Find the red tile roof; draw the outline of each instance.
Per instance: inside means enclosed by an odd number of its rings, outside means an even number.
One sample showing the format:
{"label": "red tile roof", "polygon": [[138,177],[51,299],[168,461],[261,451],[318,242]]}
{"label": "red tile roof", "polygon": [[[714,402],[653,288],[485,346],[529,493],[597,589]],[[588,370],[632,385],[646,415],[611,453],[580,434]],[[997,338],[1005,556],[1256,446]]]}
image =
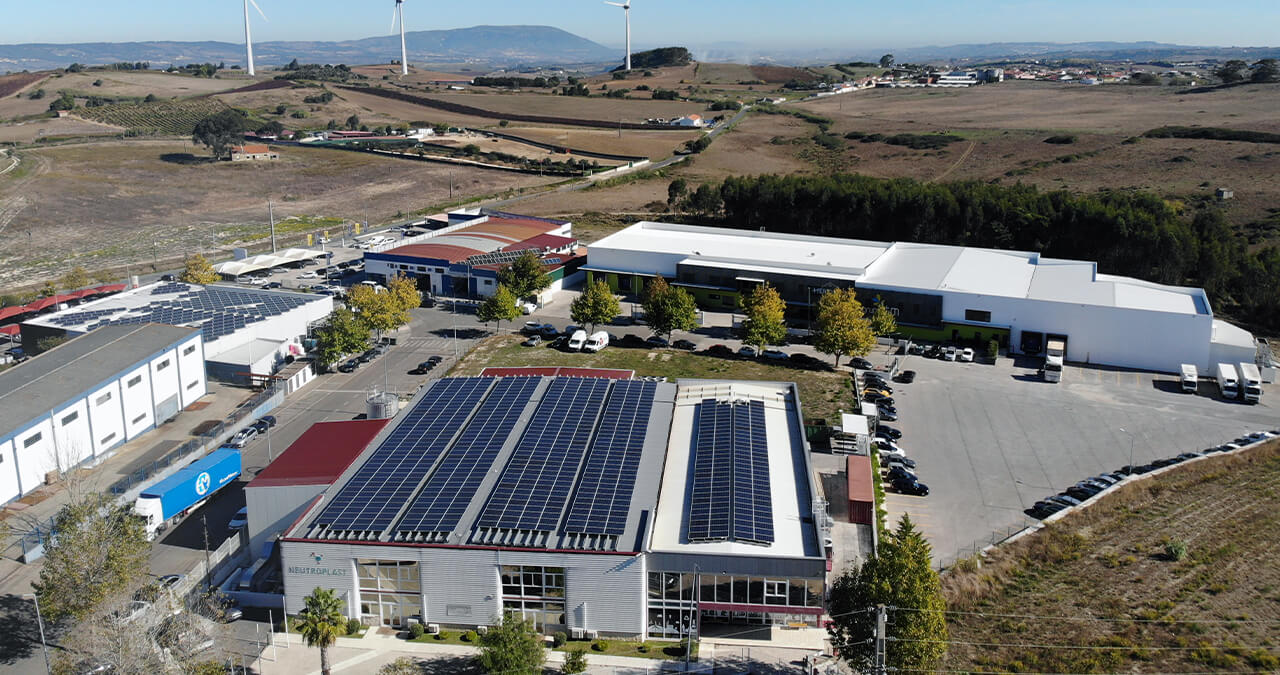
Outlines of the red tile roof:
{"label": "red tile roof", "polygon": [[20,331],[20,326],[17,324],[11,324],[0,327],[0,334],[13,335],[17,335]]}
{"label": "red tile roof", "polygon": [[295,441],[273,462],[253,479],[247,487],[262,487],[304,485],[327,485],[337,480],[390,420],[385,419],[326,422],[315,423]]}
{"label": "red tile roof", "polygon": [[572,238],[545,233],[520,242],[510,245],[503,249],[505,251],[519,251],[527,249],[558,249],[573,244],[576,240]]}
{"label": "red tile roof", "polygon": [[471,256],[486,253],[483,251],[467,247],[445,244],[433,243],[424,243],[422,244],[411,244],[394,248],[383,252],[388,255],[392,255],[443,260],[450,262],[460,262]]}
{"label": "red tile roof", "polygon": [[634,375],[634,370],[569,367],[526,367],[487,367],[483,369],[480,375],[486,377],[519,376],[552,376],[575,377],[589,377],[624,380],[631,379]]}
{"label": "red tile roof", "polygon": [[240,146],[235,146],[231,149],[235,152],[246,154],[263,154],[269,152],[269,148],[267,145],[259,144],[248,144]]}
{"label": "red tile roof", "polygon": [[0,308],[0,320],[5,320],[28,312],[25,306],[10,306],[8,307]]}

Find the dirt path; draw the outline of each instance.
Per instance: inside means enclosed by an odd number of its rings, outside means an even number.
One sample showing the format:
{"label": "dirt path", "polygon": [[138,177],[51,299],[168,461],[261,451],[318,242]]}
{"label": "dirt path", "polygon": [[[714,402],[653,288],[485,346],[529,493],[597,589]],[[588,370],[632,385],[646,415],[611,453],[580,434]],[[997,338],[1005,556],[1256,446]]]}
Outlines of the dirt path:
{"label": "dirt path", "polygon": [[938,182],[942,180],[960,167],[973,151],[977,145],[977,141],[971,141],[962,155],[948,168],[942,173],[935,177],[931,182]]}

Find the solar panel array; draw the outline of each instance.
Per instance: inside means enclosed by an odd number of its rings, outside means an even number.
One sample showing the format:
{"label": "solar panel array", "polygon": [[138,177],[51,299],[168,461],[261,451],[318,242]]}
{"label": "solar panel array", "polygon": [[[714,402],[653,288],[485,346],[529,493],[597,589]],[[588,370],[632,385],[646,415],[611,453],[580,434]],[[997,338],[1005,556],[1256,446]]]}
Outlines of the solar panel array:
{"label": "solar panel array", "polygon": [[731,403],[706,399],[697,405],[695,420],[694,467],[690,498],[688,539],[695,542],[734,540],[767,545],[774,541],[767,442],[763,402],[756,401]]}
{"label": "solar panel array", "polygon": [[116,307],[56,314],[48,320],[52,324],[65,327],[84,326],[84,330],[93,330],[108,325],[133,325],[151,323],[199,326],[203,331],[205,341],[212,341],[252,324],[287,312],[318,299],[314,296],[290,293],[277,293],[212,286],[208,287],[172,282],[151,288],[149,295],[158,298],[147,304],[137,307]]}
{"label": "solar panel array", "polygon": [[555,531],[562,510],[568,498],[611,383],[608,379],[590,378],[558,378],[553,380],[522,436],[477,521],[478,527],[547,532]]}
{"label": "solar panel array", "polygon": [[542,382],[541,378],[516,377],[499,380],[445,458],[445,462],[431,477],[410,506],[397,529],[402,538],[423,535],[437,539],[447,536],[457,525],[533,393]]}
{"label": "solar panel array", "polygon": [[568,512],[564,530],[571,533],[620,536],[625,530],[632,494],[636,481],[649,419],[657,386],[656,382],[634,381],[617,381],[611,391],[600,420],[597,433]]}
{"label": "solar panel array", "polygon": [[337,532],[380,532],[385,530],[455,435],[472,410],[493,384],[492,378],[448,378],[437,381],[362,465],[314,521],[313,525]]}

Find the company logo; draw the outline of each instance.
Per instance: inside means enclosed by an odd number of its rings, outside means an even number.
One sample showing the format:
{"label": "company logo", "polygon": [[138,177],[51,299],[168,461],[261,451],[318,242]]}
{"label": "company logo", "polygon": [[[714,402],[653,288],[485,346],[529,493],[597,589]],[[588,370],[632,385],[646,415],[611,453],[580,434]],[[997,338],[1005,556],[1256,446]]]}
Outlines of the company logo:
{"label": "company logo", "polygon": [[195,486],[196,492],[200,495],[205,495],[209,490],[211,482],[210,475],[206,472],[202,472],[196,479]]}
{"label": "company logo", "polygon": [[322,555],[314,552],[311,554],[317,564],[321,562],[322,562]]}

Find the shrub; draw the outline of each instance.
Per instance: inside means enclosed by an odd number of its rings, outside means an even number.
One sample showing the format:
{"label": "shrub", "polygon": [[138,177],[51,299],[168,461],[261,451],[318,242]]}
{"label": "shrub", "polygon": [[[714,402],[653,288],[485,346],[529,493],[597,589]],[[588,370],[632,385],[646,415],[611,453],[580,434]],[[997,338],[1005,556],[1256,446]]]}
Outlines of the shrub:
{"label": "shrub", "polygon": [[586,672],[588,666],[585,649],[578,648],[567,651],[561,671],[566,674],[576,674]]}
{"label": "shrub", "polygon": [[442,641],[449,639],[452,635],[446,631],[442,630],[435,634],[434,639]]}
{"label": "shrub", "polygon": [[1173,561],[1181,561],[1187,557],[1188,549],[1186,542],[1180,539],[1174,539],[1166,542],[1164,546],[1164,554],[1167,559]]}
{"label": "shrub", "polygon": [[637,651],[640,653],[647,653],[651,650],[647,644],[642,643],[637,646]]}
{"label": "shrub", "polygon": [[595,640],[592,645],[592,649],[599,652],[604,652],[608,650],[610,646],[609,642],[603,639]]}
{"label": "shrub", "polygon": [[1077,136],[1068,134],[1064,134],[1062,135],[1054,135],[1044,139],[1044,143],[1062,145],[1075,143],[1077,140]]}
{"label": "shrub", "polygon": [[465,642],[477,642],[478,636],[476,632],[472,630],[468,630],[462,634],[461,639]]}
{"label": "shrub", "polygon": [[999,345],[997,341],[993,339],[988,342],[987,347],[987,357],[993,361],[998,359]]}
{"label": "shrub", "polygon": [[425,629],[421,623],[414,623],[409,626],[409,634],[411,639],[417,639],[422,637],[425,633]]}
{"label": "shrub", "polygon": [[553,646],[558,647],[563,646],[566,642],[568,637],[566,633],[562,631],[558,631],[553,634],[552,638]]}
{"label": "shrub", "polygon": [[354,635],[358,633],[363,626],[359,619],[352,618],[347,621],[346,628],[347,635]]}
{"label": "shrub", "polygon": [[815,144],[829,150],[840,150],[845,146],[838,136],[827,133],[816,133],[811,137]]}
{"label": "shrub", "polygon": [[307,112],[302,110],[297,110],[291,113],[291,117],[298,119],[302,119],[308,116]]}

